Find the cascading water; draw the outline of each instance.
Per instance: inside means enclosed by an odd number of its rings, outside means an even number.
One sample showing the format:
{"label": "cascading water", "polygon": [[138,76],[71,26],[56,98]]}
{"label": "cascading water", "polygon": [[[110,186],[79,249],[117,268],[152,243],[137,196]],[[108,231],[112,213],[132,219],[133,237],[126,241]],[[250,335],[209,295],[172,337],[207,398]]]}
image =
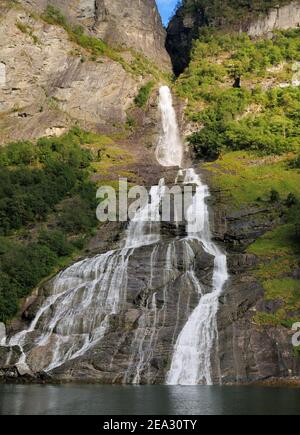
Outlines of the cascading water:
{"label": "cascading water", "polygon": [[161,114],[163,131],[156,150],[156,157],[160,165],[167,167],[177,166],[181,167],[183,159],[183,145],[181,140],[175,112],[173,105],[171,90],[166,86],[162,86],[159,92],[160,96],[159,101],[159,107]]}
{"label": "cascading water", "polygon": [[[213,289],[212,293],[201,296],[199,304],[189,318],[177,340],[175,347],[170,370],[167,377],[167,384],[172,385],[196,385],[200,383],[212,384],[212,376],[211,357],[212,349],[218,334],[216,317],[219,305],[219,298],[222,293],[225,284],[228,279],[227,261],[226,257],[220,250],[212,240],[210,231],[208,207],[205,200],[209,197],[209,192],[208,187],[202,184],[200,178],[193,169],[187,169],[184,183],[191,184],[195,184],[197,188],[192,204],[188,211],[188,224],[187,226],[188,238],[196,238],[202,243],[206,252],[214,256],[215,262],[213,281]],[[199,290],[201,294],[201,286],[199,282]]]}
{"label": "cascading water", "polygon": [[[29,328],[7,340],[7,346],[19,346],[22,354],[18,364],[19,371],[50,372],[68,362],[85,356],[91,349],[102,349],[104,338],[109,335],[112,319],[127,312],[129,299],[133,311],[140,312],[130,340],[130,354],[123,370],[123,383],[154,383],[153,362],[162,352],[161,348],[165,333],[164,328],[170,329],[170,306],[176,312],[170,333],[169,348],[173,353],[171,367],[167,377],[167,384],[195,384],[212,382],[211,352],[217,336],[216,316],[218,309],[218,300],[228,276],[225,257],[211,239],[209,224],[209,214],[206,202],[209,192],[193,169],[179,169],[175,183],[197,186],[196,192],[188,211],[187,236],[182,238],[171,235],[162,237],[160,223],[161,201],[167,190],[163,179],[151,189],[151,202],[138,211],[129,225],[120,248],[76,263],[59,274],[54,281],[49,295],[41,306]],[[181,167],[184,153],[170,89],[164,85],[160,88],[159,108],[161,113],[163,129],[158,144],[156,154],[158,162],[165,167]],[[195,269],[196,254],[203,249],[215,259],[212,292],[205,295]],[[136,276],[130,278],[130,269],[140,255],[144,255],[140,269],[145,269],[137,287]],[[141,295],[138,305],[127,296],[130,283],[133,294],[137,289],[137,295]],[[195,295],[200,302],[191,314],[190,296]],[[174,285],[179,289],[177,302],[174,303]],[[113,349],[110,368],[119,349]]]}
{"label": "cascading water", "polygon": [[[53,283],[53,294],[47,298],[27,331],[23,331],[10,339],[8,345],[21,347],[22,356],[17,366],[26,372],[27,363],[37,371],[43,370],[48,372],[67,362],[83,355],[102,340],[109,326],[109,318],[121,311],[126,301],[127,279],[128,262],[135,249],[157,242],[160,238],[157,224],[161,199],[164,192],[164,183],[162,179],[158,186],[151,187],[151,203],[139,211],[131,222],[126,233],[124,245],[122,249],[109,252],[77,263],[60,273]],[[26,354],[22,351],[26,345]],[[48,352],[41,352],[44,348]],[[34,363],[29,364],[32,358]],[[31,340],[31,346],[27,345]]]}

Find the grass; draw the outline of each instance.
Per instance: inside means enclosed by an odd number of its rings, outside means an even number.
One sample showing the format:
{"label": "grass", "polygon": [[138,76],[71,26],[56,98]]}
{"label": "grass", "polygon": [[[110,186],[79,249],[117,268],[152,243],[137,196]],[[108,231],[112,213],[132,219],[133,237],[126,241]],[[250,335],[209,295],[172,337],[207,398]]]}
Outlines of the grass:
{"label": "grass", "polygon": [[257,270],[253,271],[261,282],[265,292],[263,297],[267,301],[281,301],[281,307],[273,314],[262,312],[258,312],[254,319],[257,324],[265,325],[269,324],[274,325],[281,325],[289,328],[295,323],[300,320],[300,314],[298,314],[300,307],[300,284],[299,280],[292,278],[293,271],[297,269],[300,259],[300,254],[299,245],[295,242],[294,233],[294,224],[288,224],[280,227],[258,239],[248,250],[248,252],[257,255],[261,260]]}
{"label": "grass", "polygon": [[273,313],[261,311],[254,316],[254,323],[263,326],[276,326],[280,325],[289,328],[296,322],[300,320],[300,281],[293,278],[293,272],[299,267],[300,259],[300,250],[299,241],[295,238],[297,217],[284,205],[289,193],[293,193],[300,200],[300,170],[292,169],[289,163],[294,155],[259,157],[253,153],[237,151],[223,154],[217,161],[208,163],[203,166],[213,175],[213,187],[222,191],[227,196],[226,204],[231,211],[240,210],[249,206],[272,207],[270,200],[270,193],[273,188],[281,195],[278,203],[274,205],[274,215],[278,214],[278,211],[285,213],[285,222],[256,240],[246,251],[259,257],[259,266],[251,272],[256,275],[264,288],[266,301],[280,301],[280,307]]}
{"label": "grass", "polygon": [[39,44],[40,42],[39,38],[33,33],[33,28],[27,24],[17,21],[16,26],[22,33],[31,37],[34,43],[35,44]]}
{"label": "grass", "polygon": [[223,155],[215,162],[206,164],[203,166],[213,174],[213,183],[215,187],[227,192],[230,198],[230,204],[233,208],[238,209],[242,206],[249,205],[255,203],[261,204],[264,201],[268,201],[271,189],[276,189],[283,199],[291,192],[300,198],[300,171],[290,170],[288,163],[293,156],[287,155],[262,159],[256,155],[248,152],[238,151],[227,153]]}
{"label": "grass", "polygon": [[155,84],[152,80],[145,85],[141,87],[138,94],[135,99],[135,103],[138,107],[143,108],[147,105],[149,99],[152,91]]}

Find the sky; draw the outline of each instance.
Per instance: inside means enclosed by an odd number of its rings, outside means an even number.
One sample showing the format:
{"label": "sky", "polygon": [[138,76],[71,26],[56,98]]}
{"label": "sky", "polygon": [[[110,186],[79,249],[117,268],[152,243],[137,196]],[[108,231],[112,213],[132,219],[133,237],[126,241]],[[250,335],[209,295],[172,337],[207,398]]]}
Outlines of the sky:
{"label": "sky", "polygon": [[156,0],[160,13],[162,17],[163,22],[166,26],[168,23],[169,19],[171,16],[174,10],[176,5],[178,2],[178,0]]}

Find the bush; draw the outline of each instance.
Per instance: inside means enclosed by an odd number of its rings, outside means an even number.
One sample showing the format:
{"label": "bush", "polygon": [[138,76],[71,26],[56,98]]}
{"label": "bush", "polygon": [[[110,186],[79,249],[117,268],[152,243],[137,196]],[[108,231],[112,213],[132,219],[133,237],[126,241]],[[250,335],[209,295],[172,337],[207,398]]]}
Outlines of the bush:
{"label": "bush", "polygon": [[201,130],[199,132],[195,133],[188,138],[189,143],[192,145],[195,153],[198,158],[213,159],[217,159],[221,152],[224,144],[224,140],[222,136],[219,132],[215,130],[213,126],[211,127],[205,127]]}
{"label": "bush", "polygon": [[[189,67],[177,81],[177,90],[181,98],[189,98],[188,113],[191,120],[206,127],[194,139],[199,143],[195,146],[200,156],[210,153],[208,149],[212,148],[212,155],[217,154],[211,140],[214,136],[213,130],[218,132],[215,136],[218,150],[220,145],[229,150],[250,150],[262,155],[278,155],[298,149],[300,132],[300,87],[291,87],[281,88],[277,85],[277,81],[290,79],[290,69],[291,63],[298,60],[300,30],[277,32],[272,39],[251,40],[247,34],[231,33],[205,28],[200,31],[199,39],[194,42],[191,61]],[[271,75],[269,68],[281,63],[286,65],[281,73],[276,73],[272,78],[276,84],[274,88],[265,90],[254,83],[259,83],[260,79]],[[242,85],[240,89],[233,87],[234,81],[237,77],[241,78]],[[205,146],[204,140],[206,136],[210,145]],[[300,164],[297,159],[293,164],[298,168]],[[243,87],[243,83],[247,83],[247,87]],[[190,143],[195,147],[194,140]],[[216,58],[220,60],[216,65]]]}
{"label": "bush", "polygon": [[96,224],[96,218],[95,209],[91,209],[89,203],[78,197],[78,198],[73,199],[71,203],[66,204],[60,214],[59,219],[59,224],[62,229],[67,232],[71,234],[76,234],[84,232],[89,232]]}
{"label": "bush", "polygon": [[290,162],[290,167],[294,169],[300,169],[300,156],[298,156],[298,157]]}
{"label": "bush", "polygon": [[0,322],[5,322],[17,314],[18,308],[18,287],[17,283],[6,274],[0,271]]}
{"label": "bush", "polygon": [[274,189],[272,189],[270,193],[270,202],[273,203],[278,203],[280,200],[280,195],[278,191]]}
{"label": "bush", "polygon": [[[97,225],[96,214],[96,187],[89,180],[89,167],[93,157],[88,150],[80,147],[83,145],[97,143],[97,135],[85,132],[76,127],[67,134],[59,138],[41,138],[36,145],[26,142],[21,142],[1,148],[0,155],[0,321],[7,321],[17,313],[19,299],[28,295],[39,282],[53,272],[61,263],[61,258],[71,255],[74,250],[83,248],[85,239]],[[45,221],[56,209],[61,209],[61,229],[43,230],[36,236],[34,231],[28,232],[29,225]],[[11,237],[17,229],[30,236],[21,242],[12,242]],[[80,234],[74,244],[68,241],[69,234]]]}
{"label": "bush", "polygon": [[59,257],[67,256],[71,254],[73,249],[72,245],[68,241],[66,235],[61,231],[57,230],[53,231],[48,231],[44,230],[39,234],[38,239],[39,244],[47,246],[52,251]]}
{"label": "bush", "polygon": [[151,94],[152,90],[154,86],[154,82],[150,81],[145,85],[141,87],[138,94],[135,99],[135,103],[138,107],[142,108],[145,107],[148,101]]}
{"label": "bush", "polygon": [[[59,138],[43,138],[39,140],[36,146],[28,142],[20,144],[20,150],[17,144],[11,144],[2,149],[0,163],[2,167],[0,173],[0,233],[5,235],[28,224],[44,220],[60,201],[71,195],[76,195],[79,191],[83,196],[89,191],[87,200],[91,202],[95,191],[91,183],[87,181],[89,173],[86,171],[92,160],[91,152],[81,148],[81,144],[91,139],[88,134],[74,127],[68,134]],[[33,160],[40,165],[39,169],[29,167]],[[16,165],[12,171],[10,165]],[[22,166],[26,163],[26,167]]]}
{"label": "bush", "polygon": [[13,250],[8,252],[1,257],[1,271],[11,277],[13,277],[18,286],[18,297],[22,297],[27,295],[29,291],[39,283],[41,279],[49,275],[53,268],[57,263],[57,255],[47,247],[36,243],[32,243],[26,246],[19,245],[17,250]]}
{"label": "bush", "polygon": [[289,208],[293,207],[298,204],[298,200],[295,194],[291,193],[290,192],[286,200],[286,206]]}

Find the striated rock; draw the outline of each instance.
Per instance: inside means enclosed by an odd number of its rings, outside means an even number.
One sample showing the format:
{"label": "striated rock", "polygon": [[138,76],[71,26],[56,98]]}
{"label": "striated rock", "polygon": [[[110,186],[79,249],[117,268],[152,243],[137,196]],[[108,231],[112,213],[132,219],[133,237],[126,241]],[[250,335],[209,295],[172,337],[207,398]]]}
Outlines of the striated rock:
{"label": "striated rock", "polygon": [[[179,76],[189,64],[193,40],[199,36],[199,30],[205,26],[234,30],[238,32],[246,32],[252,37],[257,37],[269,34],[276,30],[285,30],[291,28],[297,28],[300,24],[300,0],[289,1],[291,3],[272,7],[271,4],[257,16],[257,7],[259,11],[259,5],[255,8],[247,7],[244,2],[239,6],[245,8],[245,16],[237,19],[233,22],[228,23],[222,15],[215,17],[211,9],[200,5],[191,4],[191,0],[184,0],[182,5],[171,20],[167,29],[167,36],[166,47],[171,57],[175,74]],[[217,4],[216,9],[221,11],[222,7]]]}
{"label": "striated rock", "polygon": [[[199,290],[195,284],[195,279],[190,271],[195,267],[197,276],[201,282],[203,294],[211,286],[214,258],[205,252],[202,244],[195,240],[166,239],[155,244],[143,246],[132,251],[129,257],[126,276],[126,291],[121,295],[122,301],[121,308],[109,314],[106,319],[106,326],[103,330],[103,337],[74,358],[67,358],[59,366],[49,371],[53,380],[76,381],[81,380],[108,383],[132,382],[137,379],[142,383],[163,383],[171,360],[174,344],[189,316],[199,301]],[[65,352],[69,349],[70,343],[78,347],[86,339],[85,324],[87,319],[82,310],[88,309],[86,314],[92,317],[95,324],[101,320],[92,307],[86,305],[89,299],[86,295],[90,281],[96,279],[94,267],[89,271],[87,262],[82,271],[85,280],[79,290],[72,292],[74,296],[73,302],[78,314],[64,326],[64,319],[58,320],[55,329],[52,334],[37,347],[37,341],[57,311],[59,305],[65,305],[62,297],[48,309],[40,320],[35,330],[27,334],[24,345],[27,363],[35,377],[49,366],[66,345]],[[68,276],[80,277],[80,273],[78,268],[69,268]],[[52,294],[55,289],[55,280],[48,284],[47,294]],[[31,375],[28,371],[18,371],[20,375]]]}
{"label": "striated rock", "polygon": [[[78,120],[83,127],[95,127],[117,123],[124,123],[127,117],[126,111],[132,103],[141,85],[141,78],[126,72],[121,64],[106,57],[99,57],[96,63],[84,58],[85,53],[75,44],[70,41],[66,32],[58,26],[51,26],[33,18],[28,14],[19,10],[10,9],[0,23],[0,32],[2,36],[0,43],[0,61],[6,65],[6,77],[5,86],[0,87],[0,141],[5,142],[27,138],[32,139],[41,136],[59,134]],[[36,39],[18,28],[17,23],[30,27]]]}
{"label": "striated rock", "polygon": [[166,33],[163,27],[160,16],[158,12],[155,0],[22,0],[22,3],[34,9],[42,12],[46,9],[47,5],[51,5],[61,10],[68,19],[83,26],[92,34],[117,47],[122,47],[131,48],[142,53],[151,60],[162,67],[169,69],[171,68],[170,60],[165,48]]}
{"label": "striated rock", "polygon": [[300,375],[300,359],[295,356],[295,352],[291,341],[292,331],[282,326],[267,326],[256,324],[253,318],[257,312],[274,313],[283,306],[280,300],[264,301],[264,290],[257,277],[253,275],[253,270],[258,268],[261,260],[254,255],[245,253],[246,248],[259,237],[276,226],[281,222],[281,211],[271,207],[267,208],[248,207],[235,212],[228,210],[226,199],[221,192],[213,192],[212,202],[215,206],[214,221],[214,232],[219,241],[225,242],[225,246],[228,254],[228,267],[230,274],[230,279],[220,299],[220,306],[218,314],[218,342],[213,357],[213,379],[217,383],[221,380],[223,384],[255,382],[261,380],[272,378],[282,378]]}
{"label": "striated rock", "polygon": [[0,365],[1,369],[7,369],[16,365],[20,358],[21,354],[20,348],[18,346],[10,347],[5,347],[1,346],[0,349]]}
{"label": "striated rock", "polygon": [[296,28],[300,26],[300,4],[299,0],[290,2],[290,4],[279,7],[273,8],[268,12],[267,16],[263,16],[256,21],[245,27],[241,29],[246,32],[252,37],[256,37],[260,36],[265,35],[276,30],[285,30],[291,28]]}

